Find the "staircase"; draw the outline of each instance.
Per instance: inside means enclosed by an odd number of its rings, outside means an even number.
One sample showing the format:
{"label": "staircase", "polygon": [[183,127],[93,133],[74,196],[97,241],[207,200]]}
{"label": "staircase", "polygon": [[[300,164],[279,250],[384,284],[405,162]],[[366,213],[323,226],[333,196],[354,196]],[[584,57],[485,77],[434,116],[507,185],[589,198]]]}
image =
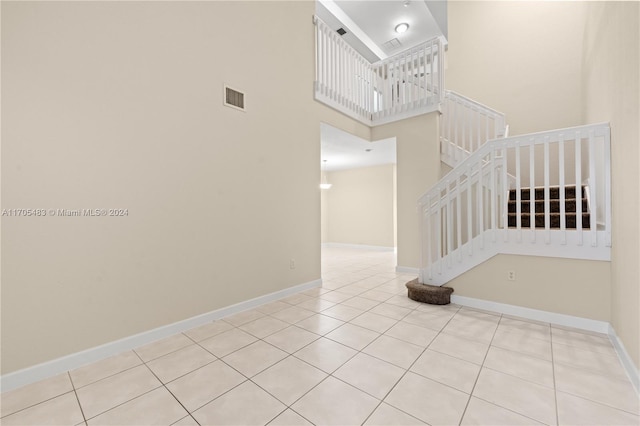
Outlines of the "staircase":
{"label": "staircase", "polygon": [[[581,228],[590,228],[590,221],[589,204],[587,194],[588,189],[585,185],[580,187],[579,200],[576,194],[576,185],[564,187],[564,197],[561,197],[561,188],[557,186],[549,188],[549,199],[548,208],[545,202],[544,188],[536,188],[532,191],[528,188],[522,189],[519,200],[515,189],[509,190],[508,215],[508,227],[513,228],[523,227],[530,228],[532,213],[529,206],[534,205],[534,228],[546,228],[545,211],[549,208],[549,228],[558,229],[563,227],[567,229],[578,229],[577,217],[581,217]],[[566,220],[561,224],[561,217]]]}
{"label": "staircase", "polygon": [[420,198],[421,265],[419,271],[419,282],[440,286],[498,254],[508,254],[600,260],[611,260],[611,208],[610,129],[607,123],[574,127],[509,137],[504,114],[457,94],[446,91],[440,129],[441,160],[454,168]]}

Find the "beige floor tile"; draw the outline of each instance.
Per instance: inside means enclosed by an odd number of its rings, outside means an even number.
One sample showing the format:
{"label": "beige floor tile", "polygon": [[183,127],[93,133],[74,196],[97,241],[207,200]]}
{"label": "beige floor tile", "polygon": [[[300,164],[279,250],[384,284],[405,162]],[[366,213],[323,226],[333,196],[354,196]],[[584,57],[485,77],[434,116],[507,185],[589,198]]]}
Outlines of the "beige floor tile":
{"label": "beige floor tile", "polygon": [[468,320],[460,319],[457,315],[449,321],[442,331],[448,334],[456,335],[467,339],[474,340],[484,343],[489,343],[491,342],[497,327],[497,323],[479,320]]}
{"label": "beige floor tile", "polygon": [[271,314],[285,309],[290,307],[291,305],[287,303],[280,301],[277,301],[273,302],[256,307],[255,310],[256,310],[265,314]]}
{"label": "beige floor tile", "polygon": [[412,344],[386,335],[382,335],[366,347],[363,352],[388,362],[407,370],[411,365],[420,355],[424,351],[424,347]]}
{"label": "beige floor tile", "polygon": [[370,330],[347,323],[331,332],[326,335],[325,337],[357,350],[361,350],[378,337],[380,334]]}
{"label": "beige floor tile", "polygon": [[370,312],[378,314],[392,318],[397,320],[401,320],[410,313],[412,312],[412,310],[399,306],[391,304],[385,302],[376,306],[370,310]]}
{"label": "beige floor tile", "polygon": [[460,318],[466,318],[474,320],[478,320],[487,321],[495,323],[500,322],[501,314],[495,312],[474,308],[467,307],[463,306],[457,312],[457,316]]}
{"label": "beige floor tile", "polygon": [[378,404],[378,400],[355,388],[333,377],[329,377],[296,402],[291,408],[314,424],[323,425],[354,425],[363,423]]}
{"label": "beige floor tile", "polygon": [[[412,310],[421,305],[423,303],[412,300],[408,298],[406,294],[406,289],[404,289],[402,295],[398,295],[394,296],[386,301],[386,303],[407,308]],[[401,288],[404,286],[400,286]]]}
{"label": "beige floor tile", "polygon": [[248,346],[237,351],[223,358],[222,360],[246,376],[251,377],[286,357],[287,353],[263,341],[257,341]]}
{"label": "beige floor tile", "polygon": [[284,302],[292,305],[296,305],[312,299],[314,298],[301,293],[299,293],[284,298],[279,301]]}
{"label": "beige floor tile", "polygon": [[347,306],[366,311],[380,304],[380,302],[358,296],[357,296],[342,302],[342,305]]}
{"label": "beige floor tile", "polygon": [[556,424],[556,411],[554,390],[546,387],[483,367],[472,395],[484,400],[516,412],[520,414],[546,424],[551,425]]}
{"label": "beige floor tile", "polygon": [[440,331],[451,320],[452,314],[432,314],[425,312],[414,310],[405,317],[404,317],[402,321],[437,331]]}
{"label": "beige floor tile", "polygon": [[318,288],[313,288],[302,292],[302,294],[312,297],[317,297],[321,295],[330,291],[330,290],[322,288],[323,287],[316,287]]}
{"label": "beige floor tile", "polygon": [[269,426],[313,426],[313,424],[308,421],[301,416],[290,409],[287,409],[272,421],[269,424]]}
{"label": "beige floor tile", "polygon": [[499,324],[498,329],[503,329],[506,331],[516,331],[527,332],[532,337],[533,337],[549,341],[551,338],[551,329],[549,324],[525,321],[503,316]]}
{"label": "beige floor tile", "polygon": [[288,353],[293,353],[312,342],[320,337],[316,334],[310,332],[295,326],[289,326],[289,327],[265,338],[265,341]]}
{"label": "beige floor tile", "polygon": [[193,371],[203,366],[216,360],[216,357],[198,345],[194,344],[151,361],[147,365],[163,383],[167,383],[183,375]]}
{"label": "beige floor tile", "polygon": [[461,418],[468,400],[469,396],[464,393],[413,373],[408,372],[386,398],[385,402],[429,424],[436,425],[447,425],[458,424]]}
{"label": "beige floor tile", "polygon": [[361,297],[369,299],[380,302],[384,302],[394,296],[392,295],[394,294],[383,291],[374,289],[375,290],[370,290],[361,294]]}
{"label": "beige floor tile", "polygon": [[355,355],[357,352],[350,348],[341,344],[325,338],[320,338],[294,354],[298,358],[328,373],[332,373],[334,371]]}
{"label": "beige floor tile", "polygon": [[172,426],[200,426],[194,418],[189,415],[172,424]]}
{"label": "beige floor tile", "polygon": [[206,349],[218,357],[222,357],[231,353],[256,341],[257,339],[253,336],[239,329],[233,329],[210,338],[203,340],[199,344]]}
{"label": "beige floor tile", "polygon": [[296,323],[316,314],[312,311],[300,308],[296,306],[291,307],[277,312],[271,315],[276,318],[291,324]]}
{"label": "beige floor tile", "polygon": [[419,346],[427,347],[438,334],[436,331],[412,324],[401,321],[385,332],[385,335],[393,337]]}
{"label": "beige floor tile", "polygon": [[638,397],[631,384],[627,379],[622,380],[620,379],[578,368],[571,367],[563,364],[554,364],[554,370],[557,390],[578,396],[635,414],[639,413],[639,402]]}
{"label": "beige floor tile", "polygon": [[341,304],[332,307],[323,311],[323,315],[329,316],[342,321],[349,321],[362,314],[365,310],[355,308]]}
{"label": "beige floor tile", "polygon": [[83,415],[74,392],[69,392],[25,409],[3,418],[0,423],[7,426],[14,425],[76,425],[84,421]]}
{"label": "beige floor tile", "polygon": [[178,400],[191,412],[197,409],[238,385],[246,380],[245,377],[221,361],[215,361],[168,384],[167,387]]}
{"label": "beige floor tile", "polygon": [[335,291],[342,293],[348,294],[354,296],[358,295],[368,290],[365,289],[365,288],[357,286],[357,281],[355,284],[351,284],[337,289]]}
{"label": "beige floor tile", "polygon": [[335,329],[344,324],[344,322],[328,316],[316,314],[295,324],[298,327],[300,327],[319,335],[324,335],[329,332]]}
{"label": "beige floor tile", "polygon": [[530,336],[526,331],[515,331],[510,328],[507,332],[503,329],[497,330],[491,343],[494,346],[518,352],[550,361],[552,360],[551,351],[551,343],[548,341]]}
{"label": "beige floor tile", "polygon": [[372,426],[407,426],[424,425],[425,423],[412,416],[409,415],[385,403],[381,403],[363,425]]}
{"label": "beige floor tile", "polygon": [[337,304],[336,303],[321,299],[315,298],[304,302],[296,306],[303,309],[318,313],[331,307]]}
{"label": "beige floor tile", "polygon": [[265,314],[256,309],[252,309],[235,314],[224,318],[224,322],[225,321],[235,326],[239,326],[258,319],[263,317]]}
{"label": "beige floor tile", "polygon": [[543,424],[504,408],[477,398],[471,397],[463,418],[460,425],[479,426],[484,426],[488,425],[499,426],[514,426],[541,425]]}
{"label": "beige floor tile", "polygon": [[623,425],[636,426],[640,424],[640,417],[636,415],[572,395],[567,394],[559,391],[556,396],[558,407],[558,416],[560,424],[571,425]]}
{"label": "beige floor tile", "polygon": [[121,354],[104,359],[74,370],[69,372],[75,388],[79,388],[96,381],[105,378],[141,364],[143,363],[134,351],[128,351]]}
{"label": "beige floor tile", "polygon": [[611,375],[623,380],[628,378],[618,358],[614,353],[608,353],[588,350],[578,347],[565,345],[558,343],[554,343],[552,348],[553,352],[553,359],[555,363],[560,363],[575,367],[587,369],[598,373]]}
{"label": "beige floor tile", "polygon": [[336,303],[340,303],[354,296],[347,294],[334,291],[327,293],[323,294],[318,298],[325,300]]}
{"label": "beige floor tile", "polygon": [[603,334],[591,333],[587,333],[579,331],[574,331],[552,327],[551,332],[552,340],[554,344],[556,343],[578,347],[583,349],[615,355],[615,351],[608,337]]}
{"label": "beige floor tile", "polygon": [[256,337],[261,339],[272,334],[288,327],[290,323],[268,316],[267,316],[245,324],[238,328]]}
{"label": "beige floor tile", "polygon": [[192,413],[195,419],[202,425],[265,425],[276,417],[286,409],[286,406],[253,383],[248,381],[239,386]]}
{"label": "beige floor tile", "polygon": [[478,364],[482,364],[489,347],[487,344],[469,340],[457,336],[440,333],[429,346],[429,349],[471,362]]}
{"label": "beige floor tile", "polygon": [[161,387],[114,408],[88,421],[88,426],[97,425],[130,425],[134,426],[141,425],[169,425],[179,420],[188,414],[185,410],[165,388]]}
{"label": "beige floor tile", "polygon": [[554,388],[553,368],[552,363],[543,359],[530,356],[516,352],[492,346],[489,350],[483,366],[489,368],[539,384],[550,388]]}
{"label": "beige floor tile", "polygon": [[67,373],[59,375],[24,386],[10,391],[4,392],[0,395],[1,401],[1,416],[3,417],[23,409],[48,400],[73,390],[72,384]]}
{"label": "beige floor tile", "polygon": [[193,344],[192,340],[182,334],[177,334],[135,349],[135,351],[143,361],[147,362],[164,355]]}
{"label": "beige floor tile", "polygon": [[397,320],[387,317],[369,312],[364,312],[364,313],[350,321],[351,324],[359,326],[382,334],[398,322]]}
{"label": "beige floor tile", "polygon": [[327,377],[326,373],[294,357],[288,357],[257,375],[252,379],[255,383],[285,404],[290,406],[303,395]]}
{"label": "beige floor tile", "polygon": [[359,353],[332,374],[334,376],[379,399],[383,399],[392,388],[400,379],[406,370],[363,353]]}
{"label": "beige floor tile", "polygon": [[479,365],[427,349],[411,367],[411,371],[433,380],[457,389],[466,393],[471,393],[480,370]]}
{"label": "beige floor tile", "polygon": [[217,321],[197,327],[184,332],[184,334],[193,340],[197,342],[201,341],[208,338],[212,337],[221,333],[229,330],[233,328],[231,324],[224,321]]}
{"label": "beige floor tile", "polygon": [[114,407],[161,386],[161,384],[146,366],[142,365],[125,371],[86,386],[77,390],[77,395],[86,418],[89,419]]}

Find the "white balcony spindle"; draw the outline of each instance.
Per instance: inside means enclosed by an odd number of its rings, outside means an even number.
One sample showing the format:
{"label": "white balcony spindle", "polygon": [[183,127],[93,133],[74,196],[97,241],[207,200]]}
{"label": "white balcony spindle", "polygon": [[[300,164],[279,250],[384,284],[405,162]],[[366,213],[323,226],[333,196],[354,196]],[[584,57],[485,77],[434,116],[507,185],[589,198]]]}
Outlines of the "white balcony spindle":
{"label": "white balcony spindle", "polygon": [[565,147],[564,134],[559,134],[558,151],[559,182],[560,191],[559,198],[560,219],[561,242],[562,246],[567,244],[566,217],[566,213],[565,168]]}
{"label": "white balcony spindle", "polygon": [[529,214],[531,241],[534,242],[536,241],[535,225],[535,149],[534,139],[531,137],[529,147],[530,172],[529,191]]}
{"label": "white balcony spindle", "polygon": [[582,139],[581,132],[577,131],[575,135],[575,182],[576,216],[576,229],[578,232],[578,244],[580,247],[583,243],[582,222],[582,182]]}
{"label": "white balcony spindle", "polygon": [[545,136],[544,141],[544,207],[545,235],[545,243],[548,244],[550,243],[550,187],[549,164],[549,138]]}
{"label": "white balcony spindle", "polygon": [[[591,240],[591,244],[593,247],[597,246],[597,241],[598,197],[597,189],[598,185],[598,179],[596,169],[596,158],[597,154],[596,151],[594,129],[589,129],[589,153],[588,157],[589,161],[589,198],[590,202],[589,211]],[[582,222],[582,216],[578,219]]]}

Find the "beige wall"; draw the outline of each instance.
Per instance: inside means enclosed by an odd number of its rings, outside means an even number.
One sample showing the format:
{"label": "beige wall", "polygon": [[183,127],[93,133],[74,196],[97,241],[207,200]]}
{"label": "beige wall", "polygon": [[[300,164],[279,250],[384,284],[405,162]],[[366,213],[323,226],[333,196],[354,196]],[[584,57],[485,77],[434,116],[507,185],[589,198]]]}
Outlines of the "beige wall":
{"label": "beige wall", "polygon": [[[2,2],[2,208],[128,208],[128,217],[91,218],[87,217],[2,218],[2,374],[289,287],[320,278],[319,107],[313,100],[313,2]],[[222,107],[223,82],[246,92],[247,113]],[[289,269],[289,259],[295,258],[297,269]]]}
{"label": "beige wall", "polygon": [[611,125],[612,137],[613,235],[612,260],[612,294],[611,301],[612,323],[616,331],[636,365],[640,366],[640,198],[638,192],[640,185],[640,91],[639,87],[640,77],[640,4],[636,2],[596,2],[588,3],[583,52],[583,80],[585,99],[583,111],[585,122],[609,121]]}
{"label": "beige wall", "polygon": [[453,1],[448,3],[449,29],[449,46],[447,58],[446,87],[505,113],[512,135],[548,130],[582,124],[580,75],[581,63],[581,50],[575,47],[581,45],[584,14],[584,5],[578,2],[502,1]]}
{"label": "beige wall", "polygon": [[[498,255],[446,284],[447,287],[453,287],[455,295],[471,297],[519,306],[604,321],[610,321],[610,304],[611,294],[609,262],[513,255]],[[507,277],[508,271],[516,271],[516,281],[509,281]]]}
{"label": "beige wall", "polygon": [[395,196],[394,175],[394,164],[384,165],[332,172],[327,174],[328,180],[332,185],[331,189],[325,191],[328,234],[327,242],[390,247],[394,247],[394,200]]}
{"label": "beige wall", "polygon": [[433,113],[372,128],[372,141],[396,136],[397,175],[397,266],[415,268],[419,267],[420,253],[419,227],[417,205],[418,198],[439,180],[441,163],[439,151],[438,128],[438,113]]}

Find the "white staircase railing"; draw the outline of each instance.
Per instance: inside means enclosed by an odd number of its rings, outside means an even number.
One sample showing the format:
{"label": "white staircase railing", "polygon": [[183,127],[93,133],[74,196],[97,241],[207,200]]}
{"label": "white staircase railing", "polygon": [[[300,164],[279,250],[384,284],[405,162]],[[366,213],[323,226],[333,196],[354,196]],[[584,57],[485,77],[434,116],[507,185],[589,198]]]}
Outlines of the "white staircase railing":
{"label": "white staircase railing", "polygon": [[489,140],[508,136],[508,126],[506,125],[505,114],[481,104],[471,99],[451,91],[447,90],[442,105],[442,116],[440,128],[441,160],[450,166],[454,167]]}
{"label": "white staircase railing", "polygon": [[[596,124],[491,140],[473,151],[419,200],[422,245],[421,252],[420,282],[440,286],[498,253],[503,253],[603,260],[610,260],[611,225],[610,129],[608,124]],[[576,186],[576,194],[582,194],[583,184],[589,201],[584,212],[581,196],[575,203],[575,212],[566,212],[566,187]],[[559,207],[559,213],[551,213],[551,190],[558,186],[559,200],[553,200]],[[583,227],[582,213],[588,213],[588,227]],[[523,214],[530,213],[528,226],[523,226]],[[532,210],[523,212],[523,201]],[[543,222],[536,223],[536,209]],[[574,225],[566,219],[575,215]],[[509,202],[510,196],[512,209],[510,221]]]}
{"label": "white staircase railing", "polygon": [[316,27],[316,64],[315,99],[343,113],[368,125],[383,124],[437,110],[444,97],[442,43],[437,37],[377,63],[371,64],[319,18],[314,16]]}

